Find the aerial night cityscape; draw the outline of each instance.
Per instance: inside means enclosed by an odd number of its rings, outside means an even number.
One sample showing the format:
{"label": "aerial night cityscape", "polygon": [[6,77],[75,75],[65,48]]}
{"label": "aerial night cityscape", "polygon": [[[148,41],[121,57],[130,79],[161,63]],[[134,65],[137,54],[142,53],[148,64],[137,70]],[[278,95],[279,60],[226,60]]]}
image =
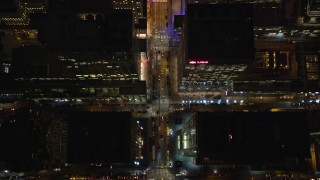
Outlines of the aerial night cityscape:
{"label": "aerial night cityscape", "polygon": [[320,180],[320,0],[0,0],[0,180],[56,179],[60,180],[96,180],[119,179],[163,180],[267,179],[288,180],[295,179]]}

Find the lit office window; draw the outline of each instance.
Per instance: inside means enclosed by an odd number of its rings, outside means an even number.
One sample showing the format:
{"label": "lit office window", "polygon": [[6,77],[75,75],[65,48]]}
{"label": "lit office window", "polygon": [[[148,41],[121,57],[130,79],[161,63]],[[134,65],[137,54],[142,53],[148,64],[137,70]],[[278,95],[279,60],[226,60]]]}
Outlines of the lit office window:
{"label": "lit office window", "polygon": [[307,64],[305,64],[307,76],[308,81],[309,80],[315,80],[319,79],[319,68],[318,59],[317,55],[306,55],[305,62]]}

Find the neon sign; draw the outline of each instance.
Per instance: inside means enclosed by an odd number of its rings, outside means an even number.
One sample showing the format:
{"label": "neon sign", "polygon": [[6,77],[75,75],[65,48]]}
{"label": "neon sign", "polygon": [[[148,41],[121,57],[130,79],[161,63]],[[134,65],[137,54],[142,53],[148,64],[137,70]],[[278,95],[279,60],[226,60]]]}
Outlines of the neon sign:
{"label": "neon sign", "polygon": [[207,60],[189,60],[189,64],[207,64],[210,62]]}

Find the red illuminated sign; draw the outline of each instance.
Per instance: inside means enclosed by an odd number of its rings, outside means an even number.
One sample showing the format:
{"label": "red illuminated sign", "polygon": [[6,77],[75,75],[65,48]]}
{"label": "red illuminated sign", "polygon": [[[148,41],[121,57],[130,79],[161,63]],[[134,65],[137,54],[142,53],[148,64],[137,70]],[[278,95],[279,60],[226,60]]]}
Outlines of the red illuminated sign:
{"label": "red illuminated sign", "polygon": [[208,64],[209,63],[208,60],[189,60],[189,64]]}

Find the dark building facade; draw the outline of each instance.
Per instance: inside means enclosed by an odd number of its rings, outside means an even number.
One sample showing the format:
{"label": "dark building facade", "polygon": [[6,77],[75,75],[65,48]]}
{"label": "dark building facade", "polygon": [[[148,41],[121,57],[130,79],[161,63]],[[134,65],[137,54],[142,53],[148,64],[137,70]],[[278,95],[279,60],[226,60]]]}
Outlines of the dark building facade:
{"label": "dark building facade", "polygon": [[189,64],[195,61],[198,65],[197,61],[206,61],[202,64],[247,64],[251,62],[254,56],[253,25],[253,7],[249,4],[221,4],[219,5],[189,4],[186,13],[187,47],[186,51],[187,55],[186,59]]}
{"label": "dark building facade", "polygon": [[86,11],[76,12],[69,8],[63,11],[59,11],[53,10],[38,17],[34,17],[35,25],[39,32],[38,37],[39,41],[51,48],[68,49],[72,48],[83,49],[104,49],[107,51],[131,51],[132,47],[132,30],[133,32],[132,13],[130,10],[117,10],[107,9],[104,11]]}
{"label": "dark building facade", "polygon": [[234,164],[241,166],[248,166],[254,169],[288,169],[305,170],[310,167],[306,159],[310,159],[310,149],[309,132],[306,112],[283,112],[273,113],[269,112],[249,113],[215,112],[217,113],[198,113],[187,121],[184,126],[178,139],[181,150],[186,157],[194,157],[193,163],[197,165],[207,165],[226,166]]}
{"label": "dark building facade", "polygon": [[67,120],[68,124],[67,129],[68,134],[66,163],[87,164],[95,163],[112,164],[121,164],[130,166],[138,162],[141,165],[146,165],[148,162],[147,149],[148,145],[147,136],[147,127],[146,119],[136,119],[132,117],[130,112],[81,112],[69,111]]}
{"label": "dark building facade", "polygon": [[131,136],[131,117],[130,113],[101,113],[79,112],[70,113],[70,118],[68,121],[68,137],[69,139],[67,149],[67,162],[70,163],[130,163],[132,159],[131,158],[132,147],[130,146]]}
{"label": "dark building facade", "polygon": [[0,147],[0,157],[1,169],[7,169],[17,171],[30,171],[43,168],[45,163],[45,155],[46,153],[44,144],[42,140],[44,137],[40,129],[45,127],[39,128],[37,120],[33,117],[36,117],[30,112],[28,108],[24,108],[16,109],[12,108],[7,110],[1,108],[0,113],[0,137],[2,143]]}

